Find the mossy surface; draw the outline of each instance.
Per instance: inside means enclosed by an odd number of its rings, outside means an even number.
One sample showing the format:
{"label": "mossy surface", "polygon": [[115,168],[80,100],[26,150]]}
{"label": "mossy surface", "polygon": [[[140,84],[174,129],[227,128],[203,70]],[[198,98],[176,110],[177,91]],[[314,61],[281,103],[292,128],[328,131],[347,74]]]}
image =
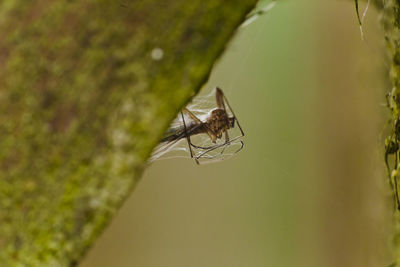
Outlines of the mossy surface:
{"label": "mossy surface", "polygon": [[387,95],[387,103],[391,113],[391,129],[390,134],[385,141],[385,159],[388,171],[388,181],[392,189],[394,202],[394,219],[395,223],[394,228],[393,243],[394,261],[391,266],[400,266],[400,205],[398,191],[399,193],[400,163],[400,152],[399,148],[400,142],[400,118],[399,120],[400,110],[400,2],[395,0],[387,0],[383,1],[374,1],[374,4],[381,10],[382,14],[381,20],[384,30],[386,45],[391,63],[390,76],[392,82],[393,88]]}
{"label": "mossy surface", "polygon": [[132,1],[88,0],[83,1],[39,0],[2,0],[0,4],[0,240],[0,266],[72,266],[77,264],[85,252],[104,228],[137,182],[152,150],[175,115],[206,80],[213,64],[238,26],[257,1],[253,0],[190,0],[157,1],[153,0]]}

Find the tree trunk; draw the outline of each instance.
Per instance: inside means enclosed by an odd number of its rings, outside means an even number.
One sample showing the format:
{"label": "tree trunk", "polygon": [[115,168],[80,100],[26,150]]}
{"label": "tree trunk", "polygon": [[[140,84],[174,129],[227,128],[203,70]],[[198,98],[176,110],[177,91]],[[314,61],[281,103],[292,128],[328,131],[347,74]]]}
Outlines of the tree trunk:
{"label": "tree trunk", "polygon": [[211,68],[235,30],[255,4],[257,0],[233,0],[225,1],[205,0],[143,1],[125,0],[112,1],[106,0],[67,1],[35,0],[31,1],[3,0],[0,4],[0,209],[0,266],[75,266],[113,216],[136,184],[151,152],[178,111],[199,89],[206,80]]}

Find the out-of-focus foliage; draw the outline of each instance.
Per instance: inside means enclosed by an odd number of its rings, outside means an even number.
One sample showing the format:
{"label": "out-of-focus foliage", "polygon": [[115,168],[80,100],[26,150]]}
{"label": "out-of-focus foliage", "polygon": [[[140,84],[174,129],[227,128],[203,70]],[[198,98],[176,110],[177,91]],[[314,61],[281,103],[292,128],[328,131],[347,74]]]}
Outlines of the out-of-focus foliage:
{"label": "out-of-focus foliage", "polygon": [[220,1],[210,0],[138,1],[120,0],[55,1],[43,0],[26,1],[18,0],[5,0],[0,2],[0,161],[0,266],[13,266],[20,264],[27,266],[69,266],[75,264],[99,234],[134,186],[152,149],[176,113],[194,93],[206,79],[211,67],[235,29],[255,4],[255,0],[240,0]]}

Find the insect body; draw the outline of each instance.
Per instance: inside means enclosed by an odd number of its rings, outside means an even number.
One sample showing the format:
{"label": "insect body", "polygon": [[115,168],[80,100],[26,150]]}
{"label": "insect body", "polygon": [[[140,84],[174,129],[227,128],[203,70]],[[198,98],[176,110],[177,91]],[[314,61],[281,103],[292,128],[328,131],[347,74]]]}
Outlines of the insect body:
{"label": "insect body", "polygon": [[[216,143],[216,140],[222,138],[222,134],[228,130],[234,127],[235,121],[235,117],[228,117],[228,114],[223,110],[218,108],[211,111],[210,116],[208,117],[206,122],[193,122],[187,123],[178,127],[170,128],[167,133],[165,137],[160,142],[169,142],[185,138],[189,135],[191,136],[199,134],[208,134],[213,143]],[[195,116],[188,110],[184,108],[182,112],[190,114],[193,116]]]}
{"label": "insect body", "polygon": [[[187,108],[183,108],[180,115],[180,125],[173,127],[171,127],[161,141],[161,145],[168,147],[181,140],[186,138],[191,158],[192,156],[199,165],[199,159],[215,159],[226,155],[226,148],[232,146],[232,144],[239,145],[239,147],[231,154],[235,154],[243,148],[244,144],[241,138],[245,135],[235,115],[221,89],[217,87],[215,93],[217,108],[212,109],[203,120],[198,117]],[[194,144],[190,138],[207,135],[211,143]],[[230,140],[228,131],[235,127],[235,121],[241,134]],[[157,150],[153,156],[157,157]],[[160,155],[165,154],[162,150]],[[222,142],[217,140],[225,140]],[[194,150],[198,152],[196,154]]]}

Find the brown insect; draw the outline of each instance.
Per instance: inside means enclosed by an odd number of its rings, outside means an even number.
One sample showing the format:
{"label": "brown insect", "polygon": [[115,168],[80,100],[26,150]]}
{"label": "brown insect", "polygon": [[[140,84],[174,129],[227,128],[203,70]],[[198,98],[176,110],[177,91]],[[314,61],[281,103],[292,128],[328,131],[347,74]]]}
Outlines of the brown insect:
{"label": "brown insect", "polygon": [[[232,154],[235,154],[243,148],[244,142],[240,139],[245,135],[233,111],[222,90],[217,87],[215,94],[217,108],[211,110],[203,121],[195,115],[187,108],[183,108],[181,112],[181,124],[176,127],[171,127],[161,141],[161,144],[172,144],[185,138],[187,142],[191,158],[194,158],[197,164],[200,164],[199,159],[212,159],[220,157],[224,155],[226,148],[234,144],[239,147],[234,150]],[[211,141],[211,145],[205,145],[203,144],[197,145],[192,142],[193,136],[206,134]],[[235,122],[241,134],[231,139],[230,139],[228,131],[235,127]],[[219,142],[222,138],[224,142]],[[194,153],[195,149],[199,153]]]}

